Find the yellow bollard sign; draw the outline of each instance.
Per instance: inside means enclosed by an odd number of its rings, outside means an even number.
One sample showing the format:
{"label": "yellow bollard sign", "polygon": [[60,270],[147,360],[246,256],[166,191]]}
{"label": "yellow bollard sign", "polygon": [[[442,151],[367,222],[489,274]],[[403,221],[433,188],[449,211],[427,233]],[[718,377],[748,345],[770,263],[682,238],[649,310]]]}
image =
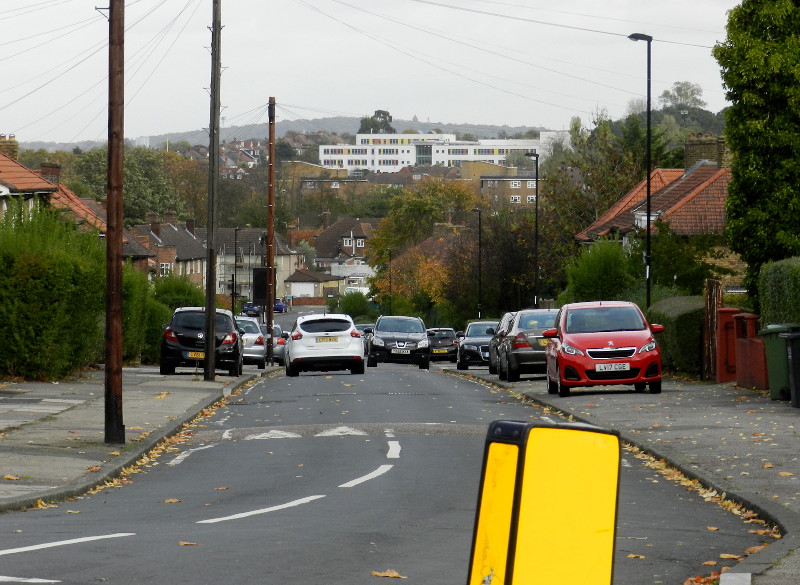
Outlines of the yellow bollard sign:
{"label": "yellow bollard sign", "polygon": [[620,461],[620,442],[617,433],[586,424],[574,423],[536,423],[516,421],[494,421],[490,426],[487,436],[467,585],[608,585],[612,583]]}

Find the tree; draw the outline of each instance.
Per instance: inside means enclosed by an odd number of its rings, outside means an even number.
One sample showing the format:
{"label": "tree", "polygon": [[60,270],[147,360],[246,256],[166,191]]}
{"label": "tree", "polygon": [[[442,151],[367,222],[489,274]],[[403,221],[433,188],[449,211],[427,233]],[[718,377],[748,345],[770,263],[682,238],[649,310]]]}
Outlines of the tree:
{"label": "tree", "polygon": [[733,155],[731,180],[726,203],[727,219],[726,237],[732,250],[738,252],[748,265],[745,281],[752,298],[757,298],[758,271],[765,262],[782,259],[800,254],[800,160],[800,119],[797,115],[797,105],[800,101],[797,66],[800,61],[800,45],[797,41],[797,32],[800,28],[800,7],[788,0],[745,0],[729,12],[726,41],[715,46],[713,54],[720,65],[727,98],[732,104],[726,111],[726,136]]}
{"label": "tree", "polygon": [[397,131],[391,126],[392,116],[388,111],[380,110],[376,110],[373,116],[369,117],[365,117],[361,119],[361,123],[358,132],[360,134],[368,134],[372,133],[379,134],[393,134]]}
{"label": "tree", "polygon": [[663,107],[688,108],[702,108],[706,106],[706,102],[702,98],[702,89],[699,85],[686,81],[673,83],[672,90],[664,90],[659,98]]}

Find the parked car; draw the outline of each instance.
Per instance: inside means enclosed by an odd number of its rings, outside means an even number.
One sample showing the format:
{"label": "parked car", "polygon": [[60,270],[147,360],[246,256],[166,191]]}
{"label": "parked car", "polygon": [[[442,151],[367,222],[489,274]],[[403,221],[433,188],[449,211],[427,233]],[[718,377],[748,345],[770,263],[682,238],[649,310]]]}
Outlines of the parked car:
{"label": "parked car", "polygon": [[[205,337],[205,307],[180,307],[175,310],[169,324],[164,325],[160,355],[160,374],[165,375],[174,374],[176,367],[182,366],[195,367],[205,367],[205,357],[208,350]],[[243,345],[240,333],[237,329],[231,311],[216,308],[215,331],[215,369],[227,369],[230,376],[241,376],[243,360]]]}
{"label": "parked car", "polygon": [[[282,336],[283,331],[280,325],[274,324],[272,328],[272,342],[273,360],[282,366],[284,363],[284,353],[286,341]],[[265,343],[269,335],[269,329],[266,324],[260,324],[261,330],[265,337]]]}
{"label": "parked car", "polygon": [[458,332],[459,344],[457,348],[456,367],[459,370],[466,370],[471,366],[489,366],[489,349],[488,344],[493,335],[498,324],[496,321],[476,321],[468,324],[465,332]]}
{"label": "parked car", "polygon": [[252,363],[257,365],[258,369],[265,369],[266,365],[266,347],[265,338],[257,319],[253,317],[247,317],[237,316],[234,321],[242,336],[243,342],[243,364],[250,364]]}
{"label": "parked car", "polygon": [[422,319],[416,317],[398,316],[380,316],[377,320],[374,328],[364,329],[370,335],[368,344],[367,361],[367,367],[376,367],[379,362],[408,363],[417,363],[420,369],[429,369],[430,359],[430,343],[426,328]]}
{"label": "parked car", "polygon": [[287,313],[289,308],[288,305],[283,298],[278,297],[275,300],[273,307],[273,313]]}
{"label": "parked car", "polygon": [[260,307],[256,305],[251,301],[247,301],[242,310],[242,314],[249,317],[259,317],[261,313]]}
{"label": "parked car", "polygon": [[349,369],[352,374],[363,374],[365,370],[364,363],[364,350],[361,337],[350,316],[343,314],[311,314],[298,317],[290,333],[285,331],[282,336],[286,341],[284,360],[286,376],[297,376],[302,371],[322,370],[327,371]]}
{"label": "parked car", "polygon": [[489,361],[489,374],[498,374],[498,345],[505,336],[509,328],[515,312],[507,312],[502,317],[496,329],[494,334],[489,341],[488,345]]}
{"label": "parked car", "polygon": [[546,365],[545,350],[548,340],[541,335],[543,331],[554,326],[557,309],[527,309],[516,312],[511,321],[510,326],[505,336],[499,342],[497,347],[498,357],[498,372],[500,379],[515,382],[519,380],[522,373],[543,373]]}
{"label": "parked car", "polygon": [[458,338],[454,329],[450,328],[429,328],[428,332],[430,344],[431,360],[448,360],[455,363],[458,347]]}
{"label": "parked car", "polygon": [[664,331],[664,326],[656,324],[649,325],[638,306],[633,303],[621,301],[600,301],[568,304],[562,307],[556,319],[555,327],[544,331],[543,336],[549,339],[546,350],[548,393],[569,396],[571,387],[628,384],[641,393],[648,385],[650,392],[656,394],[661,392],[661,358],[659,348],[653,334]]}
{"label": "parked car", "polygon": [[355,324],[356,327],[362,335],[362,339],[365,350],[365,355],[367,354],[367,350],[369,338],[370,334],[365,331],[368,329],[373,330],[375,323],[366,323],[364,324]]}

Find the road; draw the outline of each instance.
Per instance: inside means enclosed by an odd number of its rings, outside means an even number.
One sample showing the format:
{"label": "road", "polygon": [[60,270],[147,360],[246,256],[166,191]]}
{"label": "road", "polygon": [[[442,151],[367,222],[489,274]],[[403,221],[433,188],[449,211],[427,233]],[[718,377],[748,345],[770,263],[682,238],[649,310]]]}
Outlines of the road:
{"label": "road", "polygon": [[[422,371],[412,366],[382,365],[360,377],[342,373],[305,373],[292,380],[279,373],[254,384],[192,429],[192,434],[131,477],[132,483],[41,510],[5,514],[0,521],[0,574],[16,576],[19,582],[82,584],[230,584],[375,585],[373,572],[396,571],[413,583],[435,585],[465,583],[485,434],[488,422],[498,419],[537,420],[551,416],[500,391],[438,370]],[[618,585],[681,584],[689,577],[710,572],[702,563],[759,544],[742,520],[661,478],[626,451],[623,462],[614,584]],[[575,550],[575,563],[581,562],[581,550]]]}

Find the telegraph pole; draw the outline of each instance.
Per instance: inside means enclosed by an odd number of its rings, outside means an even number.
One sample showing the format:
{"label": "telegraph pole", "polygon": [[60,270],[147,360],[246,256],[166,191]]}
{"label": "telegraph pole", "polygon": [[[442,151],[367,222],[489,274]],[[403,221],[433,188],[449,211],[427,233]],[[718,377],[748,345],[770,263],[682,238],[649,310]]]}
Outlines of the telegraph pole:
{"label": "telegraph pole", "polygon": [[109,79],[107,199],[106,264],[106,324],[105,407],[105,439],[106,443],[125,444],[125,436],[122,411],[122,223],[124,120],[124,0],[111,0],[109,7]]}
{"label": "telegraph pole", "polygon": [[268,110],[269,125],[268,146],[268,195],[267,218],[267,303],[266,311],[267,315],[267,327],[270,334],[270,341],[267,347],[269,363],[273,364],[272,328],[273,326],[276,278],[274,240],[274,212],[275,164],[275,98],[270,96]]}
{"label": "telegraph pole", "polygon": [[215,378],[215,365],[216,333],[215,329],[216,307],[216,257],[215,210],[219,176],[219,147],[220,101],[221,56],[220,52],[221,30],[221,0],[213,0],[212,39],[211,55],[212,59],[209,142],[208,210],[207,222],[206,287],[205,310],[205,342],[204,380],[212,382]]}

